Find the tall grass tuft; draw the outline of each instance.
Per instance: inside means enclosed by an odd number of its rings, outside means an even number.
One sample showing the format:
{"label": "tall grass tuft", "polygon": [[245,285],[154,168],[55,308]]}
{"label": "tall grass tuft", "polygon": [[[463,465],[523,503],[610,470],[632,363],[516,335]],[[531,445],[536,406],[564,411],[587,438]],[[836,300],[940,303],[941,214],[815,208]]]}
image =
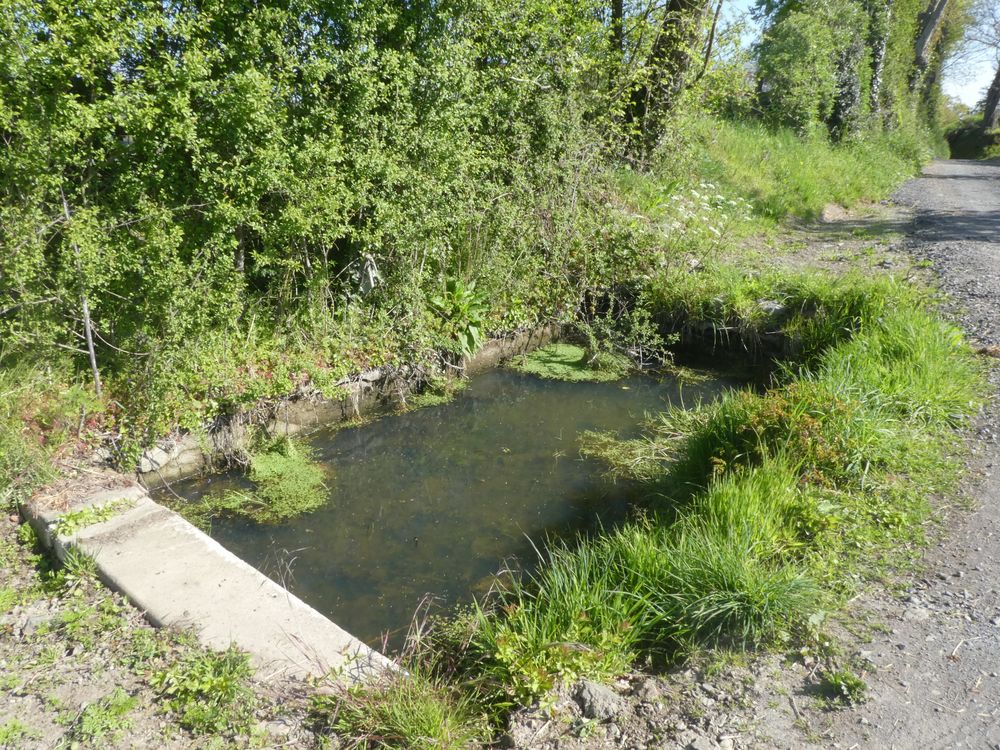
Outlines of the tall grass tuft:
{"label": "tall grass tuft", "polygon": [[387,674],[370,683],[345,688],[337,686],[333,695],[316,695],[313,701],[313,712],[322,724],[333,730],[340,738],[340,747],[372,749],[379,748],[406,748],[416,750],[457,750],[477,745],[489,739],[489,727],[485,717],[469,693],[456,688],[424,666],[411,665],[406,673]]}

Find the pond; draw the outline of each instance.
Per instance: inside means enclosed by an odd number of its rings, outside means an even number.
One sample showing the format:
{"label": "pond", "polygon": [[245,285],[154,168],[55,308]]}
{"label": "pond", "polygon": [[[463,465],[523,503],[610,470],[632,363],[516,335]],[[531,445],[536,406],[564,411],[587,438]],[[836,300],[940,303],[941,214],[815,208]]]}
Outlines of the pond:
{"label": "pond", "polygon": [[[451,403],[381,418],[365,425],[317,432],[307,438],[330,471],[329,502],[321,509],[281,525],[264,525],[240,519],[215,519],[211,533],[221,544],[279,582],[357,637],[377,647],[398,644],[425,595],[444,606],[466,601],[485,591],[504,562],[516,559],[526,568],[538,559],[535,549],[551,536],[564,537],[621,521],[629,510],[629,487],[604,479],[599,463],[580,459],[577,435],[587,429],[618,430],[624,437],[635,433],[644,414],[663,410],[667,404],[691,404],[715,398],[738,381],[722,378],[682,386],[676,379],[635,376],[609,383],[566,383],[498,369],[473,378]],[[175,483],[173,490],[188,499],[245,485],[246,480],[233,473]]]}

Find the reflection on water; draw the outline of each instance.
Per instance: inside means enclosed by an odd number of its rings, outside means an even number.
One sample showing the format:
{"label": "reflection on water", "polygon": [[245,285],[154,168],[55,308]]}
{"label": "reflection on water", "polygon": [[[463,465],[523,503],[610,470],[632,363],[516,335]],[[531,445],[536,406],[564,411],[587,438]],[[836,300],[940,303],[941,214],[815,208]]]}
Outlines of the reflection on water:
{"label": "reflection on water", "polygon": [[[280,526],[266,526],[240,520],[216,520],[211,533],[219,542],[290,589],[357,637],[377,645],[388,630],[396,644],[426,593],[447,604],[466,600],[485,589],[505,559],[516,557],[531,565],[534,546],[551,534],[565,535],[621,520],[627,508],[627,489],[600,478],[600,467],[579,458],[576,437],[584,429],[611,429],[631,434],[644,413],[661,410],[668,402],[689,404],[714,397],[735,383],[720,380],[681,388],[675,381],[636,377],[612,383],[568,383],[542,380],[504,369],[478,376],[451,404],[383,418],[364,426],[313,434],[310,441],[331,471],[330,501],[323,509]],[[233,474],[175,484],[174,490],[191,499],[241,484],[242,480]]]}

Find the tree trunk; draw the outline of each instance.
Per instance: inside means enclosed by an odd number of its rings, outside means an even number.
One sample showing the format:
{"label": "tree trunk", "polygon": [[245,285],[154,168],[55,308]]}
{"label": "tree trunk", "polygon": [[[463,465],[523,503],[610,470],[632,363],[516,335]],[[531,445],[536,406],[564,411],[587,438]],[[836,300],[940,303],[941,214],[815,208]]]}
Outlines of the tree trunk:
{"label": "tree trunk", "polygon": [[988,90],[985,102],[983,118],[983,127],[987,130],[992,130],[1000,127],[1000,62],[998,62],[997,69],[993,80]]}
{"label": "tree trunk", "polygon": [[691,65],[691,48],[697,34],[702,16],[708,6],[706,0],[669,0],[666,7],[663,22],[651,50],[647,65],[647,79],[645,84],[636,88],[632,93],[628,118],[637,128],[643,150],[650,148],[656,141],[656,129],[650,119],[650,114],[668,112],[683,87],[685,75]]}
{"label": "tree trunk", "polygon": [[893,0],[886,0],[884,7],[871,15],[871,27],[870,44],[872,51],[872,72],[870,92],[870,105],[872,113],[877,116],[880,120],[884,120],[882,94],[882,84],[886,59],[887,47],[892,20]]}
{"label": "tree trunk", "polygon": [[[102,397],[102,383],[96,357],[96,352],[93,337],[93,330],[88,299],[80,262],[80,248],[76,243],[72,243],[74,251],[77,271],[81,289],[81,310],[88,356],[94,381],[95,392],[98,397]],[[62,195],[63,208],[65,221],[68,225],[71,220],[71,213],[65,195]]]}
{"label": "tree trunk", "polygon": [[624,52],[624,13],[623,0],[611,0],[611,29],[612,43],[616,56],[616,60],[620,60]]}
{"label": "tree trunk", "polygon": [[837,66],[837,94],[830,118],[827,124],[831,135],[838,142],[861,129],[862,95],[861,67],[866,49],[864,40],[860,34],[855,34],[851,42],[841,53]]}
{"label": "tree trunk", "polygon": [[922,17],[923,21],[922,29],[916,43],[916,66],[910,84],[911,91],[915,91],[919,88],[922,79],[931,60],[936,45],[940,37],[940,32],[949,0],[931,0],[931,5]]}

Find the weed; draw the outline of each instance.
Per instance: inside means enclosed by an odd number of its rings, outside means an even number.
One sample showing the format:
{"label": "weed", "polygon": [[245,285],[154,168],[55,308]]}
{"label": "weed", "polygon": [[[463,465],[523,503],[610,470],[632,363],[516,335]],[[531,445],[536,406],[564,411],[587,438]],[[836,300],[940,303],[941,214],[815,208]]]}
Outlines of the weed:
{"label": "weed", "polygon": [[69,547],[63,563],[65,584],[67,588],[71,588],[84,582],[96,580],[98,570],[96,560],[91,556],[77,547]]}
{"label": "weed", "polygon": [[112,692],[95,703],[86,706],[70,731],[71,746],[76,747],[77,743],[91,747],[104,747],[108,741],[117,742],[132,725],[133,721],[129,716],[138,703],[137,698],[129,695],[121,687],[116,687]]}
{"label": "weed", "polygon": [[165,645],[154,630],[142,627],[131,630],[129,634],[129,642],[123,659],[124,665],[137,672],[142,672],[154,661],[166,655],[167,651]]}
{"label": "weed", "polygon": [[8,721],[0,724],[0,747],[14,749],[20,747],[23,741],[41,736],[40,733],[30,727],[17,719],[12,719]]}
{"label": "weed", "polygon": [[8,586],[0,587],[0,614],[5,614],[18,604],[21,598],[19,592],[13,588]]}
{"label": "weed", "polygon": [[864,679],[845,667],[837,670],[831,670],[824,673],[820,685],[820,689],[831,705],[839,704],[846,705],[855,705],[867,701],[868,686]]}
{"label": "weed", "polygon": [[489,738],[488,724],[468,693],[458,689],[420,667],[412,667],[407,673],[386,675],[374,683],[343,689],[333,696],[315,696],[313,711],[352,748],[371,748],[458,749],[480,744]]}
{"label": "weed", "polygon": [[71,511],[61,516],[55,527],[55,533],[62,537],[69,537],[90,526],[107,521],[124,511],[134,506],[134,501],[122,498],[101,505],[89,506],[75,511]]}
{"label": "weed", "polygon": [[476,291],[476,285],[474,281],[466,283],[456,278],[449,278],[446,283],[444,293],[430,297],[429,303],[431,308],[439,317],[443,331],[449,339],[457,345],[459,352],[467,356],[474,354],[481,346],[484,335],[483,331],[484,325],[483,320],[488,308],[485,300],[481,294]]}
{"label": "weed", "polygon": [[249,685],[252,670],[248,656],[237,648],[231,647],[223,653],[206,652],[192,652],[170,667],[152,675],[151,684],[165,701],[170,710],[176,714],[181,725],[198,734],[224,733],[239,734],[249,730],[256,702],[255,696]]}

